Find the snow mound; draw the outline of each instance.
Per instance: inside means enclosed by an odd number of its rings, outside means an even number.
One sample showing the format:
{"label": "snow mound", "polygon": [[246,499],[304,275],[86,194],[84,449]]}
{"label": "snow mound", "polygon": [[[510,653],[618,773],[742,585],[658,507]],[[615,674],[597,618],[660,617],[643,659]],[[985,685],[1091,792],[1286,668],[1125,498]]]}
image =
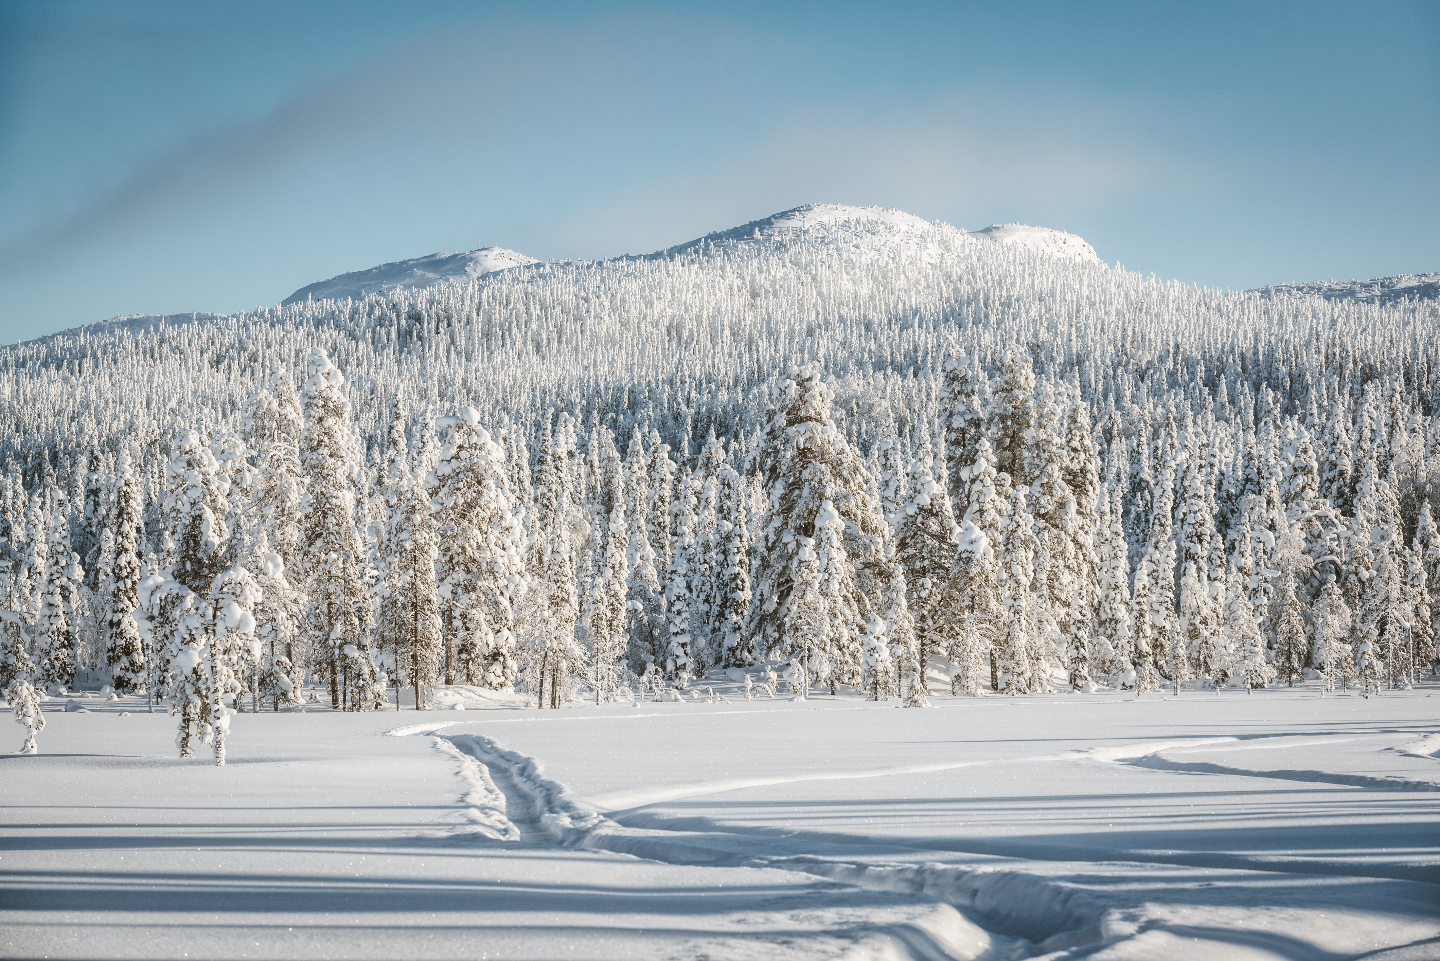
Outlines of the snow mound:
{"label": "snow mound", "polygon": [[986,239],[1002,245],[1022,247],[1052,254],[1058,257],[1073,259],[1086,263],[1103,264],[1091,245],[1079,236],[1054,229],[1012,223],[1001,225],[992,225],[981,230],[969,232],[971,236]]}
{"label": "snow mound", "polygon": [[1398,275],[1367,280],[1330,281],[1277,285],[1255,289],[1259,292],[1272,295],[1297,294],[1318,296],[1328,301],[1352,300],[1357,302],[1387,305],[1410,299],[1423,301],[1440,299],[1440,272],[1410,275]]}
{"label": "snow mound", "polygon": [[430,287],[453,283],[464,283],[494,272],[537,263],[536,259],[505,248],[487,247],[462,253],[436,253],[423,257],[381,265],[364,270],[347,273],[303,287],[285,299],[284,304],[326,299],[337,300],[348,298],[358,299],[369,294],[400,287]]}
{"label": "snow mound", "polygon": [[477,686],[463,685],[446,686],[437,685],[430,690],[429,705],[432,710],[482,710],[493,709],[510,710],[523,709],[530,706],[531,700],[528,696],[509,691],[496,691]]}

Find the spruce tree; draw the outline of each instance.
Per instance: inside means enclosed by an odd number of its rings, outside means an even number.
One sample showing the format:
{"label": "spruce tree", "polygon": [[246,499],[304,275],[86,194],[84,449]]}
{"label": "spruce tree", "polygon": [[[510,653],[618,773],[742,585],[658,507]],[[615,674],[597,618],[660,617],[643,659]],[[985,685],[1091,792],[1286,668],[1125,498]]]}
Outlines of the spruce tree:
{"label": "spruce tree", "polygon": [[1327,581],[1313,607],[1314,627],[1313,659],[1323,673],[1326,693],[1334,693],[1337,679],[1343,686],[1354,674],[1352,655],[1348,641],[1351,629],[1351,612],[1333,580]]}
{"label": "spruce tree", "polygon": [[682,690],[688,687],[694,668],[692,649],[692,599],[690,579],[691,562],[695,549],[694,529],[695,519],[694,499],[688,475],[682,476],[676,487],[672,510],[673,541],[665,585],[665,606],[669,627],[669,634],[663,668],[666,681],[674,688]]}
{"label": "spruce tree", "polygon": [[310,629],[319,674],[329,682],[332,708],[371,710],[385,702],[384,687],[371,653],[369,631],[373,611],[364,580],[366,556],[357,527],[355,476],[361,455],[350,421],[350,406],[341,389],[345,379],[323,350],[315,349],[307,361],[307,377],[301,394],[304,423],[300,451],[308,483],[301,506],[304,570],[310,604]]}
{"label": "spruce tree", "polygon": [[[439,595],[446,611],[445,678],[448,685],[463,675],[466,682],[495,690],[510,690],[519,672],[516,649],[517,601],[525,585],[525,538],[509,483],[502,450],[479,424],[478,413],[469,407],[442,422],[451,432],[438,461],[424,482],[433,518],[433,536],[413,526],[432,522],[421,514],[425,507],[418,503],[409,506],[413,536],[438,538]],[[565,548],[569,547],[568,511],[554,507],[555,477],[542,477],[545,516],[540,521],[565,529]],[[573,565],[567,549],[565,562]]]}
{"label": "spruce tree", "polygon": [[142,534],[143,508],[140,484],[134,475],[129,452],[122,449],[119,456],[115,489],[115,505],[111,528],[114,533],[114,556],[108,581],[109,646],[107,654],[116,692],[135,694],[146,693],[146,655],[134,613],[138,605],[137,588],[140,577],[140,543]]}
{"label": "spruce tree", "polygon": [[998,567],[1000,594],[1005,604],[998,655],[999,690],[1011,695],[1030,692],[1030,680],[1033,676],[1030,654],[1036,625],[1031,584],[1034,577],[1034,554],[1036,543],[1033,519],[1026,508],[1026,487],[1015,487],[1009,492],[1006,511],[1001,520],[1001,551]]}
{"label": "spruce tree", "polygon": [[831,419],[831,394],[816,364],[792,371],[773,394],[760,455],[767,507],[757,533],[753,556],[753,594],[746,629],[765,653],[792,651],[809,642],[792,640],[791,596],[802,561],[800,547],[816,535],[815,523],[823,502],[829,500],[844,525],[843,541],[846,554],[859,573],[846,589],[854,592],[847,603],[860,617],[868,618],[893,576],[885,548],[887,528],[875,497],[868,468]]}

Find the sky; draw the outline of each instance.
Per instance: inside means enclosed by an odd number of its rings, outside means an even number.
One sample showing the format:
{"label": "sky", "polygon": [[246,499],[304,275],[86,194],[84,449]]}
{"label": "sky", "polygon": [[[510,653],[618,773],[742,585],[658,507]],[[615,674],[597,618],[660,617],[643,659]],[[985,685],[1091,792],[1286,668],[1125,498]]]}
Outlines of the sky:
{"label": "sky", "polygon": [[1080,234],[1111,265],[1218,288],[1440,270],[1440,3],[1337,3],[703,3],[269,2],[182,4],[0,0],[0,342],[11,343],[116,315],[238,310],[277,303],[299,287],[340,273],[430,253],[500,245],[543,259],[596,258],[651,251],[809,202],[891,206],[968,229],[1019,221]]}

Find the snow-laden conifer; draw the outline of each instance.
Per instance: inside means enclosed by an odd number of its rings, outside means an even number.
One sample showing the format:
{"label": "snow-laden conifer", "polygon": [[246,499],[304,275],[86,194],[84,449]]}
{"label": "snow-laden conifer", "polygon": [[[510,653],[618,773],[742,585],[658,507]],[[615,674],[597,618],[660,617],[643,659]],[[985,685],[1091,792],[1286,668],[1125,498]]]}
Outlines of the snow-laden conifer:
{"label": "snow-laden conifer", "polygon": [[665,582],[665,607],[669,630],[663,667],[665,679],[674,688],[683,690],[688,687],[695,668],[692,651],[692,622],[691,563],[695,550],[695,505],[689,477],[682,475],[676,486],[672,509],[672,526],[673,536],[670,559]]}
{"label": "snow-laden conifer", "polygon": [[1031,584],[1034,577],[1034,556],[1037,540],[1034,531],[1034,522],[1026,507],[1026,487],[1015,487],[1006,492],[1003,480],[1000,492],[1008,505],[1000,523],[1001,550],[998,566],[998,579],[1004,610],[997,657],[999,690],[1012,695],[1030,692],[1034,669],[1030,659],[1034,634],[1037,628]]}
{"label": "snow-laden conifer", "polygon": [[843,545],[857,572],[847,605],[867,618],[892,577],[885,549],[887,529],[871,490],[872,482],[864,462],[831,419],[831,394],[816,364],[792,371],[772,397],[760,458],[768,502],[756,539],[752,580],[754,593],[746,629],[765,653],[794,650],[806,643],[787,636],[795,622],[788,614],[801,560],[800,545],[816,535],[816,519],[824,502],[829,500],[844,526]]}
{"label": "snow-laden conifer", "polygon": [[129,451],[122,450],[119,455],[115,488],[115,501],[111,529],[114,533],[113,559],[107,584],[108,593],[109,643],[107,655],[115,690],[122,693],[145,693],[146,677],[145,651],[134,614],[138,605],[137,588],[141,573],[140,558],[143,514],[142,493],[138,480],[134,475]]}
{"label": "snow-laden conifer", "polygon": [[887,700],[893,692],[894,683],[893,666],[885,636],[885,622],[878,616],[872,615],[867,623],[862,657],[861,681],[860,686],[871,701]]}
{"label": "snow-laden conifer", "polygon": [[25,754],[38,754],[36,735],[45,727],[45,719],[40,704],[38,695],[28,675],[22,675],[12,682],[7,692],[7,698],[11,704],[16,721],[26,729],[25,739],[18,753]]}
{"label": "snow-laden conifer", "polygon": [[585,625],[590,644],[591,654],[590,674],[597,705],[614,700],[622,678],[629,633],[627,613],[627,592],[629,580],[628,549],[629,522],[626,515],[626,501],[623,488],[615,493],[606,525],[603,556],[599,570],[593,580]]}
{"label": "snow-laden conifer", "polygon": [[[454,417],[442,420],[450,432],[438,462],[424,482],[433,516],[433,535],[417,528],[431,523],[418,500],[409,506],[415,550],[427,549],[430,536],[438,539],[439,592],[449,629],[445,644],[446,683],[455,683],[456,676],[496,691],[510,689],[519,671],[516,648],[516,603],[525,583],[525,537],[510,488],[502,450],[479,424],[477,412],[467,407]],[[548,519],[556,524],[563,515],[551,506]],[[545,477],[546,495],[557,483],[554,478]],[[422,661],[430,641],[427,634],[422,642]],[[414,567],[410,573],[424,580],[424,571]],[[423,559],[417,554],[412,561],[423,566]]]}
{"label": "snow-laden conifer", "polygon": [[304,425],[300,447],[302,462],[308,481],[301,506],[304,572],[310,604],[310,632],[316,653],[316,671],[329,682],[332,708],[371,710],[386,702],[383,682],[372,655],[369,632],[373,611],[364,578],[367,556],[359,534],[355,478],[362,457],[350,420],[350,404],[342,392],[344,377],[322,349],[310,354],[302,397]]}
{"label": "snow-laden conifer", "polygon": [[1353,655],[1349,643],[1352,624],[1351,611],[1345,603],[1341,592],[1333,581],[1327,581],[1312,609],[1314,625],[1312,652],[1312,660],[1323,674],[1326,693],[1335,693],[1337,680],[1343,688],[1354,675]]}

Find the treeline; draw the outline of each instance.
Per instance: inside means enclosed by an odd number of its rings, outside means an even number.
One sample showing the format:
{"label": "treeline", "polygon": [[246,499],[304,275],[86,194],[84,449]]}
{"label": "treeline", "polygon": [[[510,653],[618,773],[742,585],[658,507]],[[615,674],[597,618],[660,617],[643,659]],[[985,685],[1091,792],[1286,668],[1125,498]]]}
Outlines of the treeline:
{"label": "treeline", "polygon": [[1219,378],[1216,391],[1141,411],[1124,394],[1106,393],[1095,419],[1075,376],[1037,376],[1029,352],[1013,346],[989,369],[952,345],[935,380],[934,415],[904,434],[887,418],[867,451],[850,442],[835,421],[833,388],[818,364],[795,369],[772,385],[762,426],[727,443],[711,433],[692,456],[672,451],[657,432],[636,426],[624,446],[607,425],[559,412],[528,430],[509,423],[490,434],[472,407],[443,418],[396,407],[381,463],[368,467],[337,370],[322,350],[311,354],[300,392],[282,372],[253,395],[238,433],[177,436],[159,496],[147,505],[128,452],[120,450],[113,474],[90,473],[74,504],[54,485],[26,496],[13,475],[0,496],[7,556],[0,564],[0,593],[8,607],[2,681],[66,688],[79,664],[104,662],[117,690],[169,701],[180,716],[182,756],[201,740],[221,746],[232,709],[295,705],[308,679],[326,684],[332,707],[368,711],[387,704],[387,688],[411,687],[418,707],[437,681],[528,692],[539,706],[631,696],[636,686],[682,690],[712,667],[780,668],[791,691],[856,689],[871,697],[926,702],[926,668],[949,670],[951,693],[1038,693],[1058,689],[1263,686],[1319,673],[1328,689],[1355,683],[1368,693],[1412,683],[1436,659],[1430,595],[1440,577],[1440,532],[1431,513],[1429,480],[1440,434],[1397,380],[1322,381],[1299,412],[1285,413],[1275,393]]}

